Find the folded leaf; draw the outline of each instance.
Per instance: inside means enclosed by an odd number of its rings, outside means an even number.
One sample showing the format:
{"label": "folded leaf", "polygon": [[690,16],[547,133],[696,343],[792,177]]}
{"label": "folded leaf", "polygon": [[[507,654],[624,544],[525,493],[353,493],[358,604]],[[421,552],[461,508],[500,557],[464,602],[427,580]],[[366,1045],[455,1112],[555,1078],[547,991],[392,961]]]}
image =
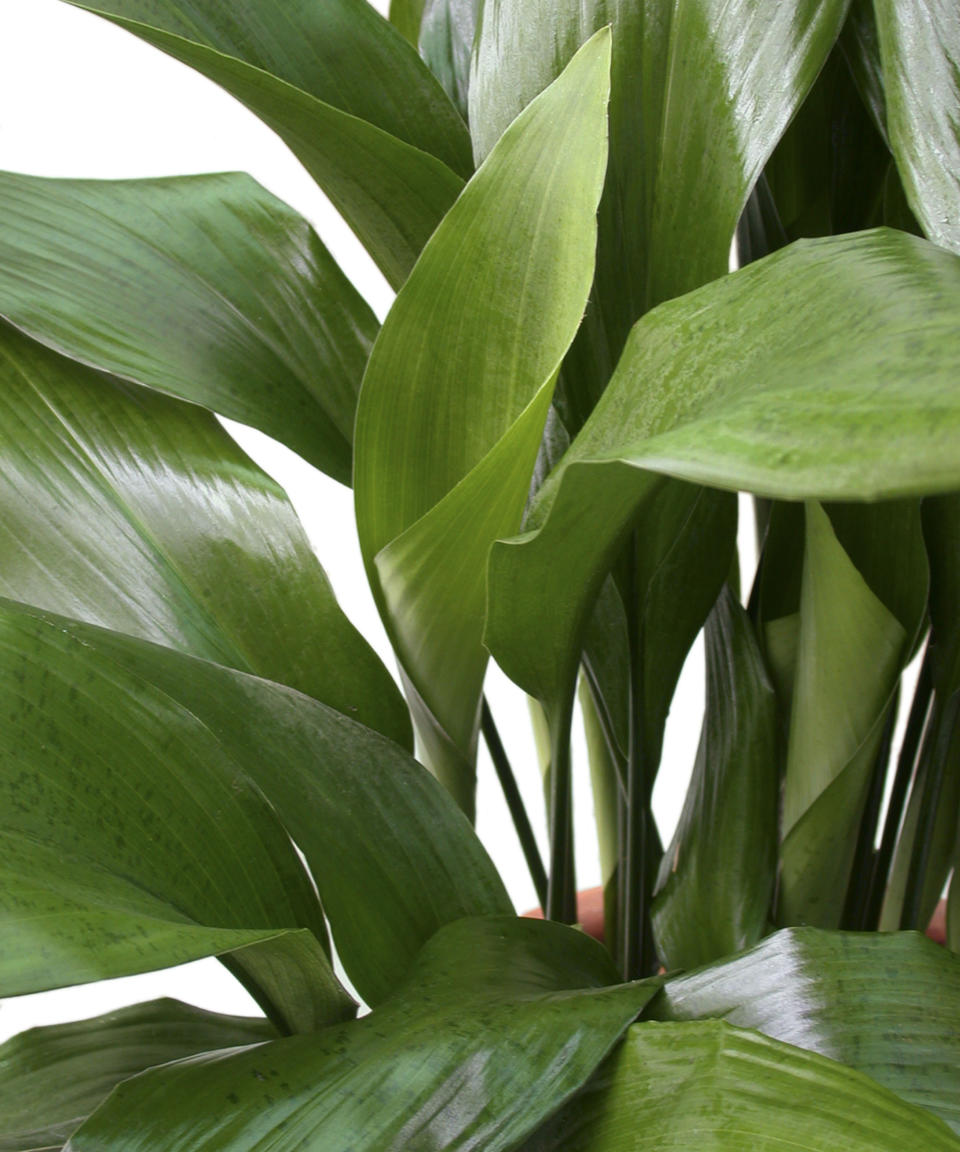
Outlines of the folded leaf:
{"label": "folded leaf", "polygon": [[422,731],[436,769],[467,810],[472,810],[473,770],[480,693],[487,656],[481,642],[485,592],[484,563],[490,541],[519,527],[557,368],[579,322],[592,279],[596,212],[606,160],[605,121],[610,35],[602,32],[583,50],[560,80],[518,119],[438,228],[390,313],[373,350],[363,384],[357,416],[355,490],[361,545],[372,587],[407,676],[421,702]]}
{"label": "folded leaf", "polygon": [[394,288],[403,283],[424,244],[457,195],[470,168],[469,149],[462,121],[410,46],[363,0],[340,0],[319,6],[299,0],[295,12],[273,0],[274,18],[267,25],[262,4],[249,1],[227,7],[209,0],[117,0],[91,9],[209,77],[245,105],[283,139],[359,237]]}
{"label": "folded leaf", "polygon": [[960,959],[915,933],[881,934],[836,933],[806,928],[781,930],[744,955],[668,980],[662,994],[651,1004],[646,1014],[660,1020],[687,1020],[719,1015],[737,1027],[756,1029],[772,1037],[860,1069],[910,1103],[929,1109],[960,1134],[960,1083],[956,1075],[960,1046],[956,1023],[960,1010]]}
{"label": "folded leaf", "polygon": [[[401,978],[421,945],[442,925],[461,916],[508,912],[511,906],[488,856],[455,806],[427,772],[391,741],[296,691],[122,635],[10,607],[7,611],[13,654],[5,664],[8,699],[23,702],[1,734],[11,749],[7,770],[11,798],[22,789],[7,824],[22,834],[41,837],[64,853],[83,854],[127,879],[140,876],[151,894],[162,876],[179,885],[176,906],[190,915],[189,893],[195,889],[198,909],[216,915],[217,884],[228,893],[233,926],[300,926],[319,905],[286,836],[294,839],[308,865],[333,928],[339,954],[352,981],[368,1002],[379,1002]],[[245,846],[239,831],[229,843],[228,811],[215,791],[207,801],[196,777],[255,807],[282,843],[281,859],[293,876],[273,892],[264,848]],[[104,838],[99,828],[107,821],[113,829],[116,780],[140,767],[145,784],[123,794],[131,831]],[[158,835],[149,785],[154,776],[170,780],[171,797]],[[105,814],[78,823],[74,812],[87,786]],[[205,871],[191,868],[183,843],[204,851]],[[29,696],[17,688],[20,659],[34,678]],[[47,795],[40,771],[59,773],[60,791]],[[285,912],[306,884],[307,911]],[[96,695],[81,690],[88,676],[96,678]],[[75,759],[87,766],[83,777],[70,772]],[[49,732],[38,722],[37,709],[42,702]],[[161,856],[154,862],[143,847],[144,841]],[[256,980],[272,975],[259,964]],[[63,759],[52,757],[57,747],[66,749]],[[21,819],[12,819],[29,800]]]}
{"label": "folded leaf", "polygon": [[273,1042],[245,1053],[177,1063],[127,1082],[91,1117],[67,1146],[73,1152],[118,1146],[130,1152],[229,1148],[234,1152],[268,1146],[278,1152],[304,1147],[374,1152],[390,1149],[511,1150],[582,1085],[659,986],[659,980],[604,988],[616,975],[603,948],[591,939],[555,923],[500,918],[462,921],[441,931],[425,947],[405,983],[383,1006],[364,1019],[306,1038]]}
{"label": "folded leaf", "polygon": [[960,253],[960,14],[951,0],[875,0],[875,7],[890,141],[911,208],[930,240]]}
{"label": "folded leaf", "polygon": [[[490,555],[490,593],[486,640],[498,662],[525,690],[536,694],[578,642],[586,613],[625,533],[635,524],[642,536],[645,513],[655,518],[661,471],[700,483],[787,498],[872,499],[960,488],[960,461],[955,448],[960,430],[960,407],[954,378],[960,343],[955,317],[960,306],[960,261],[927,242],[898,233],[882,231],[797,244],[655,310],[636,325],[613,380],[583,431],[542,489],[529,515],[527,535],[495,544]],[[542,608],[535,621],[515,610],[535,597]]]}
{"label": "folded leaf", "polygon": [[701,1152],[782,1152],[899,1152],[904,1148],[922,1148],[927,1152],[956,1152],[960,1143],[942,1121],[911,1105],[860,1072],[820,1056],[719,1021],[677,1023],[643,1023],[631,1026],[624,1042],[591,1086],[540,1135],[524,1145],[524,1152],[679,1152],[694,1148]]}
{"label": "folded leaf", "polygon": [[706,630],[707,684],[706,712],[692,780],[675,835],[664,856],[657,881],[652,917],[658,956],[667,969],[695,967],[755,943],[767,930],[776,875],[777,819],[779,792],[775,698],[751,624],[727,585],[708,620]]}
{"label": "folded leaf", "polygon": [[199,404],[268,433],[341,482],[349,484],[352,464],[352,430],[359,384],[378,328],[375,318],[305,220],[242,173],[131,181],[50,180],[0,173],[0,314],[34,338],[84,363]]}
{"label": "folded leaf", "polygon": [[209,412],[113,379],[56,355],[0,322],[0,553],[0,595],[146,639],[296,687],[403,743],[410,743],[409,717],[390,675],[341,610],[282,489],[244,455]]}
{"label": "folded leaf", "polygon": [[0,1148],[5,1152],[25,1152],[43,1148],[58,1149],[118,1083],[151,1067],[214,1050],[262,1043],[276,1038],[276,1030],[264,1019],[220,1015],[171,1000],[160,1000],[124,1008],[79,1022],[32,1029],[0,1046]]}

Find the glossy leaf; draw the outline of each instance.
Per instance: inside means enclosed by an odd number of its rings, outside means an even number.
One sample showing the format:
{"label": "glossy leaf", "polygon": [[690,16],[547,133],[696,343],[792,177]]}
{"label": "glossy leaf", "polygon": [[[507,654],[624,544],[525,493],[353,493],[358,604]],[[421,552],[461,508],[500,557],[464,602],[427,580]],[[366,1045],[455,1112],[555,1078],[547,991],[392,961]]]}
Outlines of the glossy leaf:
{"label": "glossy leaf", "polygon": [[157,642],[292,686],[407,744],[410,739],[409,717],[389,673],[343,614],[283,491],[243,454],[209,412],[113,379],[50,352],[0,322],[0,461],[0,550],[3,554],[0,595]]}
{"label": "glossy leaf", "polygon": [[209,0],[116,0],[91,9],[207,76],[248,107],[283,139],[357,234],[394,288],[403,283],[422,247],[459,192],[471,166],[465,127],[438,85],[404,39],[363,0],[339,0],[319,6],[298,0],[294,9],[278,0],[270,0],[274,18],[267,24],[263,4],[250,0],[227,7]]}
{"label": "glossy leaf", "polygon": [[[499,664],[528,692],[539,692],[571,650],[577,650],[585,613],[626,532],[648,514],[655,519],[661,472],[702,483],[782,498],[871,499],[954,490],[960,485],[960,464],[955,448],[960,427],[955,371],[960,345],[955,318],[960,302],[960,261],[934,246],[899,233],[882,231],[797,244],[655,310],[636,325],[616,374],[589,422],[543,488],[527,519],[527,535],[494,545],[490,557],[490,603],[486,639]],[[534,620],[526,607],[535,600],[542,608]]]}
{"label": "glossy leaf", "polygon": [[118,1083],[151,1067],[214,1050],[257,1044],[277,1038],[276,1030],[264,1019],[219,1015],[172,1000],[159,1000],[116,1010],[96,1018],[29,1030],[0,1046],[0,1148],[5,1152],[28,1152],[40,1149],[60,1149],[77,1127],[107,1096]]}
{"label": "glossy leaf", "polygon": [[482,1149],[488,1152],[511,1150],[584,1082],[658,987],[660,982],[604,987],[616,975],[603,948],[588,937],[551,922],[511,919],[464,920],[441,931],[426,945],[403,987],[369,1017],[306,1039],[275,1042],[247,1053],[171,1065],[122,1085],[69,1143],[71,1152],[121,1146],[128,1152],[229,1148],[235,1152],[268,1146],[279,1152],[307,1146],[368,1152],[405,1148]]}
{"label": "glossy leaf", "polygon": [[[61,771],[69,775],[63,787],[93,787],[92,771],[129,771],[122,749],[148,773],[184,774],[191,783],[197,774],[230,781],[240,796],[250,793],[300,848],[316,883],[348,975],[368,1002],[379,1002],[401,978],[420,946],[442,925],[461,916],[509,912],[509,903],[491,862],[462,816],[429,774],[392,742],[293,690],[120,635],[61,620],[49,621],[15,612],[20,648],[40,686],[56,672],[67,702],[53,707],[48,695],[45,716],[67,752]],[[220,850],[227,831],[222,819],[215,836],[202,827],[189,833],[175,817],[181,793],[171,803],[169,838],[177,837],[174,861],[152,866],[144,856],[136,867],[186,883],[181,839],[202,845],[217,876],[243,875],[256,893],[264,893],[254,851],[237,843]],[[66,852],[77,836],[96,853],[134,852],[141,838],[102,838],[95,822],[58,822],[54,801],[38,796],[19,831],[43,836]],[[12,746],[30,736],[31,764],[45,765],[43,727],[36,724],[36,692],[15,714],[18,727],[3,731]],[[89,708],[97,707],[97,733],[107,743],[85,778],[69,777],[70,756],[85,758],[86,729],[94,727]],[[153,809],[144,807],[140,791],[127,797],[131,827],[152,826]],[[299,863],[286,898],[279,892],[258,915],[271,924],[295,896]],[[70,683],[95,673],[103,683],[91,705],[80,690],[70,708]],[[37,789],[31,777],[22,777],[15,756],[9,763],[10,788]],[[146,705],[155,713],[156,736],[138,732],[135,719]],[[101,805],[114,803],[110,775],[92,794]],[[194,869],[190,885],[208,893],[212,882]],[[230,881],[231,900],[243,900],[245,890],[239,879]],[[203,810],[207,820],[216,820],[217,802],[209,801]],[[15,685],[18,667],[10,660],[7,673]],[[195,787],[193,804],[203,806],[202,793]],[[125,862],[123,876],[139,874]],[[185,892],[177,906],[187,908]]]}
{"label": "glossy leaf", "polygon": [[421,54],[433,73],[437,76],[451,100],[466,120],[468,112],[468,94],[472,51],[478,18],[483,6],[483,0],[426,0],[419,32],[419,45]]}
{"label": "glossy leaf", "polygon": [[913,211],[930,240],[960,253],[960,13],[950,0],[874,0],[886,98],[887,123],[891,145]]}
{"label": "glossy leaf", "polygon": [[804,928],[782,930],[743,955],[667,981],[663,992],[649,1007],[647,1014],[661,1020],[686,1020],[718,1016],[739,1027],[756,1029],[773,1038],[818,1053],[862,1071],[909,1102],[934,1112],[960,1134],[960,1083],[956,1075],[960,1044],[956,1023],[960,1010],[960,959],[917,934],[834,933]]}
{"label": "glossy leaf", "polygon": [[0,173],[0,314],[34,338],[84,363],[199,404],[268,433],[341,482],[350,484],[354,414],[360,382],[378,326],[368,306],[342,273],[306,221],[244,174],[210,175],[134,181],[50,180]]}
{"label": "glossy leaf", "polygon": [[726,586],[708,620],[706,630],[707,690],[706,714],[692,780],[676,832],[660,866],[652,914],[658,956],[667,969],[695,967],[753,944],[766,932],[776,876],[777,818],[779,783],[775,698],[749,618]]}
{"label": "glossy leaf", "polygon": [[[98,637],[117,637],[5,601],[0,602],[0,700],[5,722],[0,730],[0,789],[3,817],[0,992],[12,995],[139,972],[255,945],[248,953],[236,953],[230,963],[274,1020],[286,1029],[308,1029],[349,1015],[354,1005],[337,982],[319,942],[327,940],[323,915],[311,881],[274,809],[225,752],[212,729],[140,671],[124,670],[95,647]],[[120,644],[179,663],[190,660],[171,651],[120,637]],[[214,678],[230,673],[199,660],[195,665]]]}
{"label": "glossy leaf", "polygon": [[558,366],[580,320],[592,277],[596,213],[606,157],[605,120],[610,34],[602,32],[583,50],[558,82],[515,123],[439,227],[395,304],[374,347],[363,384],[357,416],[355,485],[358,526],[367,570],[391,638],[419,704],[420,729],[433,765],[467,810],[472,810],[473,769],[480,693],[487,656],[481,642],[485,592],[484,560],[491,541],[518,528]]}
{"label": "glossy leaf", "polygon": [[852,0],[846,23],[840,37],[840,47],[847,61],[857,87],[878,131],[889,144],[886,122],[886,99],[878,33],[873,0]]}
{"label": "glossy leaf", "polygon": [[788,1147],[794,1152],[897,1152],[906,1147],[936,1152],[955,1152],[960,1143],[942,1121],[904,1101],[860,1071],[755,1033],[734,1028],[722,1021],[635,1024],[628,1031],[625,1041],[588,1090],[538,1137],[524,1145],[524,1152],[674,1152],[695,1148],[700,1152],[777,1152]]}

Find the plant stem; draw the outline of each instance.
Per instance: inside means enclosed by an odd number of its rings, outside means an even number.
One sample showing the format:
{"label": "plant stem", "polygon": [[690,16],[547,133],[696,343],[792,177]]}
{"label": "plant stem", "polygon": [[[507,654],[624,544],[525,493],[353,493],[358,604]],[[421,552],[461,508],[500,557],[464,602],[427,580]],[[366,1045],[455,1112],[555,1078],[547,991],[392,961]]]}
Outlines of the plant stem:
{"label": "plant stem", "polygon": [[481,717],[481,730],[495,768],[541,907],[546,907],[548,891],[548,879],[531,824],[514,774],[502,742],[487,700],[484,695],[482,702]]}
{"label": "plant stem", "polygon": [[893,736],[898,708],[899,688],[890,704],[871,777],[869,792],[861,819],[841,926],[849,930],[864,930],[866,926],[867,904],[873,879],[876,854],[874,846],[881,805],[889,768]]}
{"label": "plant stem", "polygon": [[571,690],[566,694],[560,713],[549,717],[551,736],[550,870],[545,911],[547,918],[573,924],[577,917],[572,810],[572,771],[570,745],[570,734],[575,687],[571,685]]}
{"label": "plant stem", "polygon": [[642,653],[638,607],[637,570],[635,554],[637,543],[635,534],[631,539],[627,586],[626,608],[628,635],[630,705],[627,771],[626,826],[626,851],[622,881],[625,889],[624,902],[624,918],[619,936],[622,947],[622,971],[625,980],[639,979],[646,975],[651,958],[648,954],[650,934],[647,922],[649,917],[647,851],[648,790],[643,742],[643,686]]}
{"label": "plant stem", "polygon": [[960,713],[960,693],[955,693],[943,706],[935,696],[933,707],[933,715],[925,737],[923,758],[927,769],[925,774],[900,921],[900,930],[917,929],[921,930],[927,926],[920,923],[924,913],[923,899],[932,842],[945,775],[950,746]]}
{"label": "plant stem", "polygon": [[891,864],[911,780],[913,776],[921,740],[929,713],[933,686],[929,645],[921,666],[899,755],[880,846],[876,854],[864,911],[863,924],[869,931],[878,929]]}

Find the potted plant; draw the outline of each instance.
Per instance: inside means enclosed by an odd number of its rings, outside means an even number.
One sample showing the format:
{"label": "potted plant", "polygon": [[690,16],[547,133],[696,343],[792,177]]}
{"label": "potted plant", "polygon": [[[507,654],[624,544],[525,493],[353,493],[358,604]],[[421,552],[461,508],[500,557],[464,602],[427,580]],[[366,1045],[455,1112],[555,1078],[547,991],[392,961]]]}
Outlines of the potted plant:
{"label": "potted plant", "polygon": [[[106,183],[0,176],[0,532],[0,789],[3,818],[0,995],[16,995],[217,956],[263,1007],[262,1019],[224,1017],[164,1001],[20,1036],[0,1050],[0,1145],[12,1149],[563,1149],[611,1152],[641,1148],[960,1149],[960,892],[950,888],[944,949],[910,931],[927,923],[958,860],[960,653],[960,261],[960,22],[951,7],[914,0],[572,3],[565,0],[395,0],[389,23],[363,1],[102,0],[99,13],[218,81],[290,144],[399,292],[382,328],[303,219],[242,175]],[[229,440],[212,410],[260,427],[353,488],[366,570],[403,674],[405,696],[342,613],[283,493]],[[482,687],[489,654],[534,699],[550,799],[550,860],[540,863]],[[684,655],[706,628],[707,689],[700,748],[674,840],[663,846],[649,808],[667,713]],[[520,920],[470,823],[480,732],[496,760],[550,921]],[[606,948],[576,929],[569,725],[578,700],[587,727],[606,881]],[[741,582],[735,549],[736,491],[755,495],[761,548],[756,579]],[[331,963],[331,934],[346,973],[372,1012],[362,1018]],[[919,652],[920,672],[909,693],[902,672]],[[741,271],[727,273],[735,232]]]}

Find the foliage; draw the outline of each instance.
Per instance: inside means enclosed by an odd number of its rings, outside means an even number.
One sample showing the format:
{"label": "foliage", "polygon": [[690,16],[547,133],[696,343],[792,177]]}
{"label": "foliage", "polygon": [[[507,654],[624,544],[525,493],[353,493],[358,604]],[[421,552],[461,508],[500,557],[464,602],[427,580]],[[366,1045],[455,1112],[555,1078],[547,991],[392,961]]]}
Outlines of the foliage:
{"label": "foliage", "polygon": [[[393,0],[390,23],[363,0],[102,0],[95,12],[213,78],[279,133],[341,212],[398,293],[382,328],[306,222],[242,174],[99,183],[0,173],[0,874],[0,995],[13,996],[217,956],[263,1008],[262,1019],[231,1019],[164,1001],[22,1035],[0,1048],[0,1148],[9,1150],[426,1149],[624,1151],[641,1148],[960,1149],[960,957],[919,937],[950,878],[947,942],[960,942],[960,15],[944,0]],[[255,424],[355,491],[358,534],[370,583],[400,665],[404,694],[344,614],[283,492],[235,446],[212,412]],[[668,710],[686,653],[705,629],[709,671],[701,740],[683,816],[666,850],[650,809]],[[490,655],[532,698],[546,753],[550,858],[543,866],[482,688]],[[489,743],[549,920],[519,920],[472,825],[479,734]],[[606,947],[577,931],[569,730],[578,700],[586,719],[606,884]],[[736,491],[754,497],[761,557],[750,588],[739,585]],[[372,1011],[361,1019],[332,962],[331,934],[345,972]]]}

